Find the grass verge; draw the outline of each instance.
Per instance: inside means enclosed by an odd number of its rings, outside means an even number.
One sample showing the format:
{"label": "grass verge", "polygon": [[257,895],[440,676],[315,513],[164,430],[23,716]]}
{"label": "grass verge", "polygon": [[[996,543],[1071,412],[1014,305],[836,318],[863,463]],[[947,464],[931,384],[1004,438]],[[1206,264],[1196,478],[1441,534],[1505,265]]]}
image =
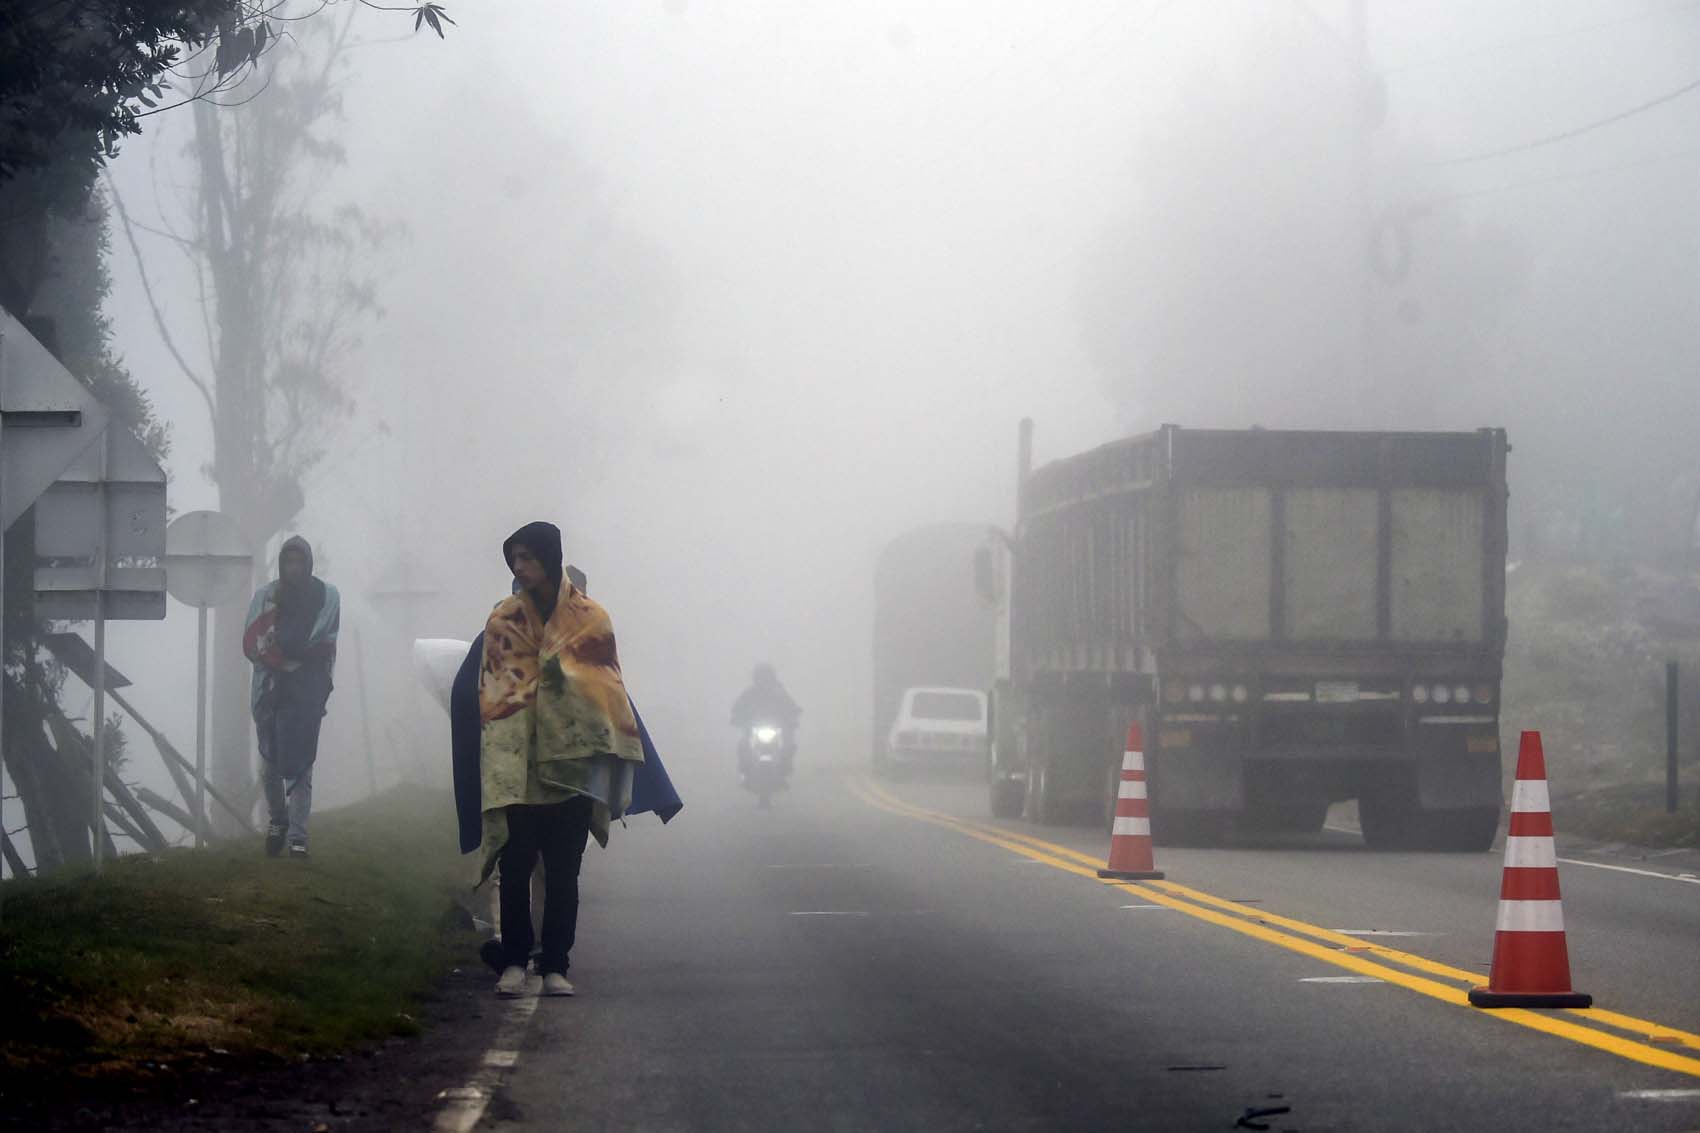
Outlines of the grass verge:
{"label": "grass verge", "polygon": [[469,921],[453,902],[469,878],[455,851],[452,805],[446,795],[407,787],[315,818],[311,859],[265,858],[259,838],[241,838],[205,850],[129,856],[108,865],[102,877],[68,874],[6,883],[0,934],[0,1065],[9,1076],[39,1070],[86,1075],[149,1073],[217,1055],[294,1058],[334,1052],[369,1039],[415,1032],[415,1006],[474,944]]}
{"label": "grass verge", "polygon": [[1557,796],[1553,800],[1554,820],[1557,830],[1563,834],[1652,848],[1700,848],[1700,796],[1691,770],[1678,797],[1679,809],[1674,813],[1666,813],[1664,784],[1631,784],[1603,787],[1581,793]]}

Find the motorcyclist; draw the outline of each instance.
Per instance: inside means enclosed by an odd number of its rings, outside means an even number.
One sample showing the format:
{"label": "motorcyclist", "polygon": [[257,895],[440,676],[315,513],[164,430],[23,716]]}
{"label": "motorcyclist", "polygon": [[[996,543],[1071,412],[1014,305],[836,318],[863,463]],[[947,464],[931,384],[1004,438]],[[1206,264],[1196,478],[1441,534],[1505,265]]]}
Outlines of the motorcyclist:
{"label": "motorcyclist", "polygon": [[731,725],[746,731],[746,736],[740,746],[739,757],[741,775],[747,772],[748,752],[747,730],[758,723],[773,724],[783,729],[785,769],[788,775],[793,765],[796,748],[796,732],[802,711],[780,682],[772,664],[762,663],[755,666],[751,678],[751,684],[735,700],[731,714]]}

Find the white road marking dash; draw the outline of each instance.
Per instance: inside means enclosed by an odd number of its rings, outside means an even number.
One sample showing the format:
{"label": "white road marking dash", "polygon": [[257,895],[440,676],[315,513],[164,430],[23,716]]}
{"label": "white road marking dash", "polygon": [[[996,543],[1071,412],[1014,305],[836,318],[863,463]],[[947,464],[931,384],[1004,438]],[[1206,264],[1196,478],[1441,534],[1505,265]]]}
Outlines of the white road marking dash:
{"label": "white road marking dash", "polygon": [[1559,857],[1557,861],[1568,864],[1652,878],[1656,878],[1700,885],[1700,876],[1686,873],[1680,874],[1673,874],[1590,861]]}

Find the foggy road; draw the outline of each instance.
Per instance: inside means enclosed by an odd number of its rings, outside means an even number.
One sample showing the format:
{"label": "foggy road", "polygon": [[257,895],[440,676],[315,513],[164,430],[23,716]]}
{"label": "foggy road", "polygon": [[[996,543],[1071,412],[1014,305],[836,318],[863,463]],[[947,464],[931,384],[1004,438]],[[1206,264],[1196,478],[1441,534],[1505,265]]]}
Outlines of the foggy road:
{"label": "foggy road", "polygon": [[1491,954],[1499,855],[1368,854],[1342,831],[1259,848],[1158,850],[1167,882],[1112,886],[1094,878],[1106,841],[1096,830],[991,822],[982,785],[970,782],[877,782],[856,770],[806,767],[769,813],[731,786],[696,790],[684,815],[665,830],[648,822],[617,833],[611,852],[587,857],[573,1000],[521,1000],[494,1050],[468,1053],[489,1095],[474,1111],[445,1109],[441,1128],[528,1129],[1236,1128],[1307,1129],[1691,1129],[1700,1123],[1700,886],[1676,878],[1693,864],[1681,855],[1619,869],[1561,866],[1575,985],[1597,997],[1595,1012],[1480,1012],[1463,1005],[1463,991]]}

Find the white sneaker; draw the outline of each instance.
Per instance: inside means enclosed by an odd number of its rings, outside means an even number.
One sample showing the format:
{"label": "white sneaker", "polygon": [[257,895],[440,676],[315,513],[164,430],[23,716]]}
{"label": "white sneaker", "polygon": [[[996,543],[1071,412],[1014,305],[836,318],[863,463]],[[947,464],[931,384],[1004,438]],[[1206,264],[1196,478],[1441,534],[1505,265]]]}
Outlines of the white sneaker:
{"label": "white sneaker", "polygon": [[542,995],[547,996],[554,996],[569,997],[575,994],[574,986],[563,973],[551,972],[543,976]]}
{"label": "white sneaker", "polygon": [[523,966],[511,965],[504,969],[496,985],[496,995],[503,998],[518,998],[526,992],[527,972]]}

